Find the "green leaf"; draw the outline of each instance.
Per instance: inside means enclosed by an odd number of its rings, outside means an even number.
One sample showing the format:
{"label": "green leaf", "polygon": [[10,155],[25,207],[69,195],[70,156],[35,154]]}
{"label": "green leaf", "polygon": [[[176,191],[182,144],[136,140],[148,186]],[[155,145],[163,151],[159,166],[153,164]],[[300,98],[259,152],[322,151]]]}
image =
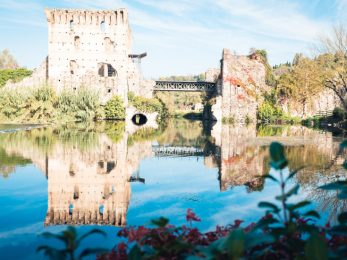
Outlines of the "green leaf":
{"label": "green leaf", "polygon": [[241,229],[236,229],[229,234],[226,239],[225,242],[224,246],[230,257],[232,256],[233,258],[237,259],[243,255],[245,244],[245,236],[246,238],[244,231]]}
{"label": "green leaf", "polygon": [[93,255],[97,255],[105,253],[107,253],[109,250],[105,248],[86,248],[88,249],[84,249],[81,253],[80,252],[79,259],[81,259],[86,256]]}
{"label": "green leaf", "polygon": [[302,215],[307,217],[311,216],[309,217],[314,217],[319,219],[320,217],[319,213],[318,212],[314,210],[311,210]]}
{"label": "green leaf", "polygon": [[300,208],[304,207],[312,203],[309,201],[305,201],[307,200],[303,201],[297,203],[293,205],[288,206],[288,209],[292,211],[293,211]]}
{"label": "green leaf", "polygon": [[342,199],[343,200],[347,199],[347,189],[346,188],[342,190],[341,190],[338,195],[338,197],[337,195],[338,199]]}
{"label": "green leaf", "polygon": [[266,219],[262,219],[258,221],[254,228],[255,229],[261,229],[265,227],[269,227],[269,225],[280,222],[276,219],[272,218],[264,218]]}
{"label": "green leaf", "polygon": [[270,179],[276,182],[279,182],[275,177],[269,174],[270,175],[262,175],[258,177],[260,177],[266,179]]}
{"label": "green leaf", "polygon": [[347,160],[344,161],[342,166],[345,168],[343,169],[347,169]]}
{"label": "green leaf", "polygon": [[285,160],[284,149],[284,148],[281,143],[276,142],[272,142],[270,145],[269,149],[270,155],[271,160],[275,162],[281,161]]}
{"label": "green leaf", "polygon": [[137,244],[133,246],[130,251],[128,255],[128,260],[138,260],[142,259],[141,251],[138,245]]}
{"label": "green leaf", "polygon": [[281,170],[285,168],[288,164],[288,161],[286,160],[282,160],[278,161],[272,161],[270,162],[270,166],[276,170]]}
{"label": "green leaf", "polygon": [[282,196],[283,195],[277,196],[274,198],[281,201],[284,199],[286,199],[291,196],[295,194],[297,194],[298,191],[300,187],[299,185],[295,185],[294,187],[290,189],[287,193]]}
{"label": "green leaf", "polygon": [[292,171],[286,179],[286,181],[287,181],[295,176],[298,172],[304,168],[305,167],[301,167],[297,169],[293,171]]}
{"label": "green leaf", "polygon": [[333,226],[330,230],[330,233],[333,235],[338,235],[347,237],[347,226],[345,225],[335,225],[337,226]]}
{"label": "green leaf", "polygon": [[341,142],[340,147],[342,149],[343,149],[347,148],[347,140],[343,140],[345,141]]}
{"label": "green leaf", "polygon": [[275,238],[271,235],[267,234],[261,234],[258,232],[251,232],[246,235],[245,248],[247,249],[251,249],[261,244],[270,244],[274,242],[275,242]]}
{"label": "green leaf", "polygon": [[98,234],[103,236],[106,237],[107,237],[107,234],[103,231],[98,229],[94,229],[90,231],[81,236],[81,237],[77,239],[76,244],[79,245],[82,241],[83,240],[89,236],[94,234]]}
{"label": "green leaf", "polygon": [[347,181],[335,181],[337,182],[333,182],[325,185],[320,186],[319,188],[325,190],[335,190],[347,188]]}
{"label": "green leaf", "polygon": [[279,207],[278,209],[277,205],[274,204],[269,202],[260,202],[258,205],[259,208],[269,208],[273,210],[275,212],[279,212]]}
{"label": "green leaf", "polygon": [[161,217],[158,219],[151,220],[151,223],[159,227],[165,227],[169,222],[169,220],[167,218]]}
{"label": "green leaf", "polygon": [[346,224],[347,222],[347,212],[344,212],[340,214],[339,213],[338,220],[341,224]]}
{"label": "green leaf", "polygon": [[271,161],[270,164],[270,166],[277,170],[285,168],[287,166],[288,162],[285,157],[284,152],[284,148],[281,143],[276,142],[272,142],[270,145],[269,149]]}
{"label": "green leaf", "polygon": [[328,250],[325,241],[323,237],[316,233],[313,233],[308,240],[305,246],[305,254],[307,259],[310,260],[327,260],[328,258]]}

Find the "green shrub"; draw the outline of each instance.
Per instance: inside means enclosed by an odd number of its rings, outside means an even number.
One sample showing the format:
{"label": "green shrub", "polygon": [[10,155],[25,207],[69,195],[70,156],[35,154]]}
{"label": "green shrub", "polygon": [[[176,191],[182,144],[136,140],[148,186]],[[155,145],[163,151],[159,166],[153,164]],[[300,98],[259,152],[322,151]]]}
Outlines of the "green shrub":
{"label": "green shrub", "polygon": [[125,119],[125,108],[123,100],[118,96],[113,96],[106,104],[104,109],[105,111],[105,117],[108,119],[116,119],[120,120],[121,119]]}
{"label": "green shrub", "polygon": [[36,88],[32,90],[26,102],[25,110],[24,114],[27,121],[39,122],[43,122],[52,121],[55,117],[55,106],[57,98],[55,92],[52,87],[48,86],[41,86],[43,87]]}
{"label": "green shrub", "polygon": [[32,75],[32,71],[25,68],[20,68],[18,69],[6,69],[0,70],[0,87],[1,87],[5,86],[6,82],[10,80],[13,82],[18,82],[22,80],[24,78]]}
{"label": "green shrub", "polygon": [[346,112],[343,108],[337,107],[335,107],[333,111],[333,116],[334,118],[342,121],[343,120],[346,118]]}
{"label": "green shrub", "polygon": [[128,92],[128,97],[129,105],[131,105],[135,107],[138,111],[143,112],[151,113],[156,112],[158,113],[158,120],[162,120],[163,119],[168,115],[167,110],[164,103],[161,100],[157,98],[147,98],[139,96],[134,96],[136,95],[132,92]]}
{"label": "green shrub", "polygon": [[264,122],[272,122],[278,119],[281,119],[283,115],[284,114],[282,110],[279,106],[275,105],[268,101],[264,101],[260,106],[258,109],[258,113],[257,115],[258,119],[259,119]]}
{"label": "green shrub", "polygon": [[9,120],[13,120],[20,121],[22,117],[25,110],[26,102],[28,98],[29,93],[26,92],[28,91],[21,91],[17,88],[12,88],[10,89],[1,89],[0,92],[0,112],[5,121]]}
{"label": "green shrub", "polygon": [[70,90],[64,90],[58,98],[57,111],[58,109],[58,116],[61,121],[88,121],[93,120],[97,118],[103,117],[103,110],[100,101],[99,96],[97,92],[91,89],[87,88],[81,88],[76,91]]}

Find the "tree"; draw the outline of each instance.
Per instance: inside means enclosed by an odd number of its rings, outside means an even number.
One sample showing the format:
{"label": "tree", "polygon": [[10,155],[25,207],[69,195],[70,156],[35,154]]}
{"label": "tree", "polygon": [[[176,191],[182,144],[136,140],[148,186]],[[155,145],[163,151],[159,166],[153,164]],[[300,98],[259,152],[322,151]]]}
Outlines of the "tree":
{"label": "tree", "polygon": [[312,60],[308,58],[302,57],[298,60],[297,65],[293,66],[291,70],[287,73],[282,75],[279,80],[277,91],[283,96],[290,98],[298,102],[302,105],[302,114],[305,118],[306,114],[306,107],[307,103],[311,101],[315,94],[319,92],[323,89],[324,76],[321,71],[316,60]]}
{"label": "tree", "polygon": [[18,63],[17,62],[13,56],[10,53],[8,49],[4,49],[1,53],[0,51],[0,69],[15,69],[19,67]]}
{"label": "tree", "polygon": [[347,110],[347,102],[346,98],[347,88],[347,31],[346,27],[342,25],[339,25],[334,27],[330,36],[326,36],[321,39],[320,45],[317,49],[323,54],[319,56],[317,60],[321,67],[321,70],[324,76],[324,85],[327,89],[331,89],[336,95],[340,99],[341,103],[345,110]]}
{"label": "tree", "polygon": [[305,58],[304,57],[302,53],[296,53],[294,57],[292,62],[293,66],[298,65],[301,59]]}

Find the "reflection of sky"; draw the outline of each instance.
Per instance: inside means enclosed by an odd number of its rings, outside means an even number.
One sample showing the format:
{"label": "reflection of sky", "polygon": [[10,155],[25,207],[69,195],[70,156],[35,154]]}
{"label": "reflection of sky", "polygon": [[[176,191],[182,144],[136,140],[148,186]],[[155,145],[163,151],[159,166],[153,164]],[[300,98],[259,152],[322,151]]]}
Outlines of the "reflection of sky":
{"label": "reflection of sky", "polygon": [[[146,180],[146,184],[138,183],[132,183],[132,194],[126,221],[130,225],[137,225],[148,224],[150,220],[159,216],[169,217],[173,224],[185,224],[185,212],[189,207],[203,219],[202,223],[196,223],[204,230],[211,229],[217,225],[232,223],[236,219],[243,219],[247,222],[256,220],[263,212],[257,208],[258,201],[271,200],[277,192],[277,187],[272,183],[268,183],[262,192],[247,193],[245,186],[235,187],[224,192],[219,191],[218,168],[211,169],[204,167],[203,157],[183,157],[179,158],[152,158],[143,160],[140,166],[140,176]],[[47,208],[47,182],[45,176],[33,166],[29,166],[17,168],[16,172],[7,179],[0,179],[0,202],[2,206],[0,213],[0,254],[5,259],[9,258],[16,259],[36,259],[35,248],[44,241],[37,235],[45,231],[57,232],[63,230],[63,226],[43,228],[43,223]],[[92,244],[111,248],[116,241],[115,235],[118,227],[99,227],[107,232],[109,239],[93,239],[89,240]],[[79,227],[81,233],[92,228],[87,226]]]}

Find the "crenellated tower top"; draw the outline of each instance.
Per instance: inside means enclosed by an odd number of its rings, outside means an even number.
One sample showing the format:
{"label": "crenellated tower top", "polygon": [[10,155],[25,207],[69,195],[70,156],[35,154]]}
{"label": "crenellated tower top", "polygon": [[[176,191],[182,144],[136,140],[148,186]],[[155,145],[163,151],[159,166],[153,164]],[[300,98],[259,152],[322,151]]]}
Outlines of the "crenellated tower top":
{"label": "crenellated tower top", "polygon": [[110,25],[128,24],[128,13],[126,9],[121,8],[116,10],[96,10],[74,9],[45,9],[45,13],[49,24],[68,24],[72,23],[82,25],[98,25],[103,22],[107,25],[112,26]]}

